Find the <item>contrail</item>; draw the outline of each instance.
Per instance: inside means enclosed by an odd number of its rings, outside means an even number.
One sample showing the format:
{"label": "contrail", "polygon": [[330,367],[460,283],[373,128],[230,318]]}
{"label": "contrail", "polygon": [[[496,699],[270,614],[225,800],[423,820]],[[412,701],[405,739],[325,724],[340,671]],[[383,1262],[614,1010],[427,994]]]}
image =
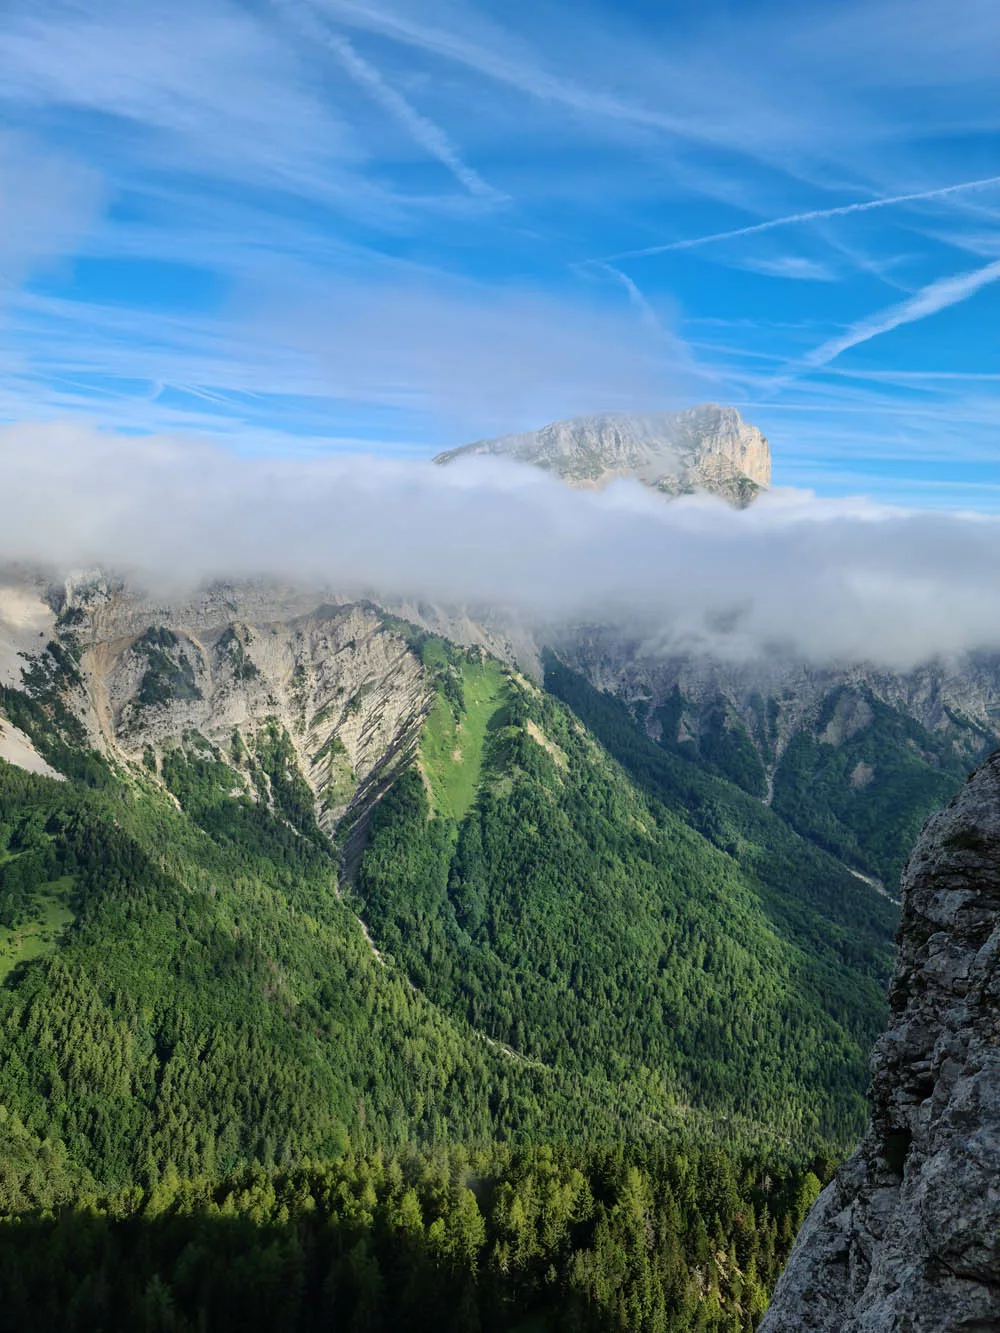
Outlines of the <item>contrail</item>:
{"label": "contrail", "polygon": [[440,127],[419,112],[395,89],[386,83],[379,71],[359,54],[348,39],[327,29],[306,4],[299,4],[292,0],[272,0],[276,7],[289,15],[309,39],[318,41],[334,54],[352,80],[366,91],[389,114],[395,118],[417,144],[438,160],[474,196],[498,201],[506,198],[463,161],[452,142]]}
{"label": "contrail", "polygon": [[977,270],[964,274],[940,279],[923,288],[907,300],[856,323],[839,335],[816,348],[804,358],[802,364],[812,369],[825,366],[849,349],[901,326],[918,321],[969,298],[983,288],[1000,280],[1000,259]]}
{"label": "contrail", "polygon": [[832,208],[807,211],[731,230],[615,254],[608,257],[612,260],[641,257],[699,247],[709,243],[741,237],[767,231],[785,226],[872,210],[912,202],[940,198],[963,192],[1000,185],[1000,175],[933,189],[849,204]]}

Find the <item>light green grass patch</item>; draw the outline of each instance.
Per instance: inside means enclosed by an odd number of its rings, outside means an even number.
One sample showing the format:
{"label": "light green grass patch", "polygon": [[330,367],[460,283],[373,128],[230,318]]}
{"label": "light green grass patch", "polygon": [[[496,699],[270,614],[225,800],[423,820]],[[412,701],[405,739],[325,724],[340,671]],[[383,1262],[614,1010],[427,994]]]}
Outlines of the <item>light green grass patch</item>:
{"label": "light green grass patch", "polygon": [[71,875],[38,887],[34,915],[12,929],[0,926],[0,983],[20,964],[54,952],[61,933],[74,921],[74,914],[68,903],[75,882]]}
{"label": "light green grass patch", "polygon": [[462,661],[460,665],[464,712],[457,714],[450,701],[438,693],[422,732],[419,753],[422,769],[427,781],[434,813],[459,820],[463,818],[473,803],[481,777],[485,742],[491,720],[508,699],[508,685],[502,664],[488,658],[482,661]]}

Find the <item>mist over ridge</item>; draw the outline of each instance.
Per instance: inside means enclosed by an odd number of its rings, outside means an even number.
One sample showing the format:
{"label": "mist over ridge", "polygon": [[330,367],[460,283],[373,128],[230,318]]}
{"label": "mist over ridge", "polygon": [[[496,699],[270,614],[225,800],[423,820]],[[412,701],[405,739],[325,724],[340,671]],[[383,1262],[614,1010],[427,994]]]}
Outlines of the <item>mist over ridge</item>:
{"label": "mist over ridge", "polygon": [[272,577],[330,587],[347,594],[397,596],[496,608],[537,621],[584,620],[626,624],[666,651],[704,651],[738,660],[776,651],[820,664],[865,661],[900,669],[934,657],[1000,646],[1000,519],[975,514],[903,510],[856,499],[821,499],[809,492],[774,489],[741,511],[706,493],[669,500],[630,478],[615,478],[602,490],[573,490],[535,467],[503,458],[465,458],[450,467],[366,457],[260,459],[177,438],[125,438],[72,424],[13,425],[0,430],[0,460],[6,480],[0,560],[41,565],[58,573],[104,566],[162,589],[181,591],[207,579]]}

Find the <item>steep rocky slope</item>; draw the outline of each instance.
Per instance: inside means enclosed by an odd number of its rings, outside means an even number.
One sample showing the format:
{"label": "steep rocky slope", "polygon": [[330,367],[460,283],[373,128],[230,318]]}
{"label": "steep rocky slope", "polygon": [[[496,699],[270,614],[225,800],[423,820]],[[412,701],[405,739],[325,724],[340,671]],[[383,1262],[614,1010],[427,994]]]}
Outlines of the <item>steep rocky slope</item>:
{"label": "steep rocky slope", "polygon": [[890,992],[893,1019],[873,1054],[872,1122],[861,1146],[823,1194],[805,1224],[761,1329],[764,1333],[938,1333],[942,1330],[990,1330],[1000,1327],[1000,777],[1000,756],[997,752],[971,778],[951,804],[929,821],[904,873],[900,954]]}
{"label": "steep rocky slope", "polygon": [[541,430],[481,441],[438,455],[434,462],[443,464],[474,455],[508,457],[544,468],[574,486],[600,487],[616,477],[633,476],[669,495],[707,489],[737,503],[746,503],[770,481],[771,463],[768,442],[756,427],[743,421],[737,409],[708,404],[675,413],[638,414],[608,414],[570,419],[548,425]]}
{"label": "steep rocky slope", "polygon": [[250,795],[252,758],[278,736],[315,796],[320,826],[330,833],[344,818],[361,816],[412,752],[434,698],[434,680],[414,640],[414,625],[424,625],[468,646],[486,648],[510,663],[517,654],[530,663],[534,646],[522,635],[515,646],[504,634],[459,613],[425,605],[387,607],[338,599],[335,593],[265,584],[215,585],[182,597],[154,596],[98,573],[57,582],[21,569],[0,574],[0,756],[34,772],[53,772],[18,722],[26,723],[24,690],[49,720],[72,722],[77,750],[86,742],[98,752],[159,771],[165,752],[198,736],[232,757]]}
{"label": "steep rocky slope", "polygon": [[824,668],[776,655],[743,662],[661,652],[656,645],[606,626],[576,626],[550,636],[560,658],[600,688],[622,699],[651,736],[663,746],[729,778],[776,809],[802,834],[838,856],[855,871],[875,878],[893,895],[904,863],[925,818],[947,800],[957,784],[1000,740],[1000,658],[995,654],[970,655],[959,661],[933,661],[906,672],[894,672],[862,663]]}
{"label": "steep rocky slope", "polygon": [[191,602],[160,605],[99,577],[53,589],[22,585],[19,605],[50,604],[59,614],[45,632],[13,656],[3,684],[17,688],[26,664],[35,697],[49,708],[59,696],[100,751],[157,769],[165,750],[191,736],[199,736],[229,753],[252,756],[279,734],[315,796],[321,825],[331,830],[349,807],[361,808],[411,750],[433,695],[420,662],[385,612],[367,605],[317,604],[317,597],[275,588],[214,588]]}

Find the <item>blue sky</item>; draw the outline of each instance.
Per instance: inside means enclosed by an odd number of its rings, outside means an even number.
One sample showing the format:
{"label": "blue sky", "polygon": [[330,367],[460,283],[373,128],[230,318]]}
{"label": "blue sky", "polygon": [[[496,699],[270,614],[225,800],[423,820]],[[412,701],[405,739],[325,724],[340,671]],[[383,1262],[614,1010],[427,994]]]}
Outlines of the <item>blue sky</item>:
{"label": "blue sky", "polygon": [[909,505],[1000,509],[1000,18],[995,0],[856,0],[566,4],[457,0],[174,0],[169,4],[6,0],[0,33],[0,418],[81,418],[121,432],[189,433],[260,454],[369,450],[416,457],[475,438],[596,409],[676,407],[703,400],[733,402],[772,439],[776,481],[836,495],[861,491]]}

